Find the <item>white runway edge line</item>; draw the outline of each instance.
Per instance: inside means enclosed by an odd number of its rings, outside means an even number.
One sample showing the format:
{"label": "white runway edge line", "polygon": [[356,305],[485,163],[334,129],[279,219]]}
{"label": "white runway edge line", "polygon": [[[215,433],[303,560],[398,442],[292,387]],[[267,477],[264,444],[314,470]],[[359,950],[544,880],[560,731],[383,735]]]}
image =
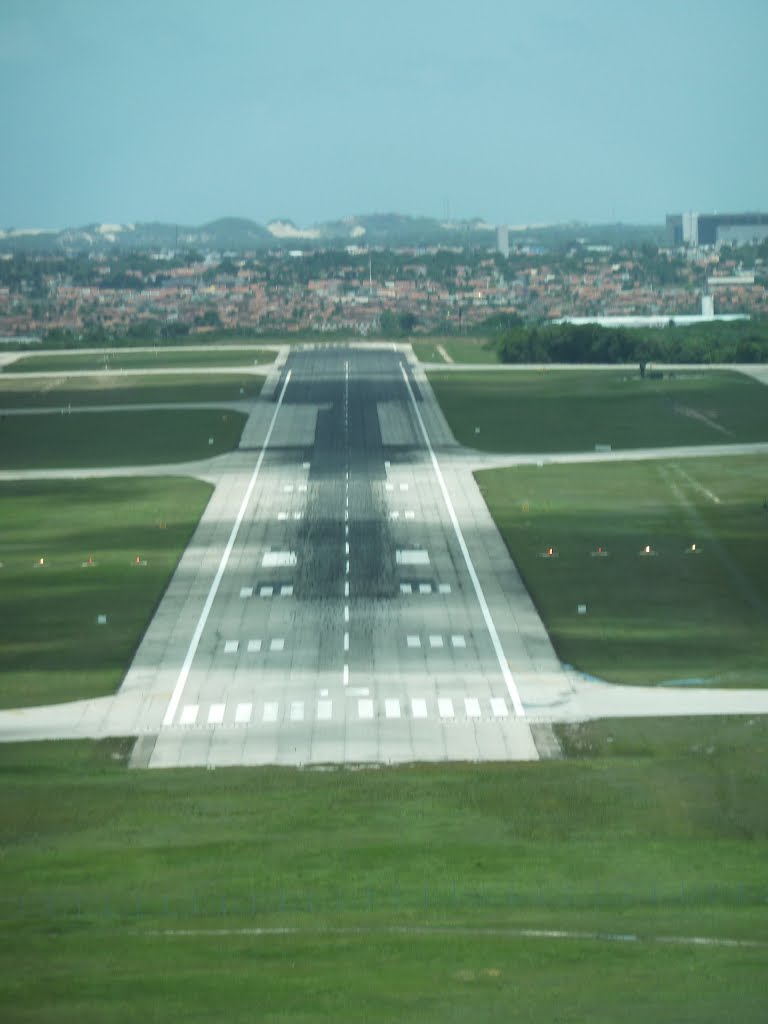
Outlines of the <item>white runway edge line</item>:
{"label": "white runway edge line", "polygon": [[402,362],[400,368],[407,389],[422,433],[429,452],[431,461],[463,556],[481,609],[514,710],[518,717],[525,717],[525,711],[515,683],[504,654],[502,646],[479,580],[465,541],[441,470],[425,425],[416,401],[412,387]]}
{"label": "white runway edge line", "polygon": [[188,677],[204,628],[230,557],[270,441],[271,437],[291,376],[292,371],[288,371],[259,456],[217,571],[209,591],[163,720],[163,726],[171,726]]}

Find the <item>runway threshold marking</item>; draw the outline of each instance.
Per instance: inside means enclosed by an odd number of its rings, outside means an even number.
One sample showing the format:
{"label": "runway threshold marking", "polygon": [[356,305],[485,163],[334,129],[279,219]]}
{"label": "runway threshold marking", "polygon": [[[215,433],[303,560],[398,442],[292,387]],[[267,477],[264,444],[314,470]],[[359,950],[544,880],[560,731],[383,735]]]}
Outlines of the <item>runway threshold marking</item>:
{"label": "runway threshold marking", "polygon": [[473,563],[440,467],[405,368],[401,362],[400,370],[412,403],[413,409],[429,453],[431,462],[461,551],[471,579],[494,649],[501,672],[516,714],[520,717],[525,717],[525,711],[513,677],[509,667],[478,576]]}
{"label": "runway threshold marking", "polygon": [[292,371],[288,371],[258,459],[246,491],[217,571],[207,596],[163,720],[163,726],[171,726],[186,684],[203,632],[235,543],[258,477],[291,376]]}

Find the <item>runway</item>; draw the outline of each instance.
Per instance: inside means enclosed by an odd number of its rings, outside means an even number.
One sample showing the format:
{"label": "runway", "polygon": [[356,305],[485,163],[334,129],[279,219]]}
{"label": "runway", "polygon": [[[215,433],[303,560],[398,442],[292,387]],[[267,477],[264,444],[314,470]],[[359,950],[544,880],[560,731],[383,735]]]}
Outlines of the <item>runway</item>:
{"label": "runway", "polygon": [[181,659],[176,646],[177,675],[149,761],[150,767],[198,764],[308,764],[536,758],[537,751],[499,641],[492,614],[467,547],[452,500],[431,450],[427,425],[419,407],[429,404],[403,355],[398,351],[349,347],[291,353],[274,385],[270,419],[253,425],[243,438],[244,469],[219,520],[230,530],[223,553],[194,624],[185,616],[188,645]]}
{"label": "runway", "polygon": [[[197,464],[120,471],[191,473],[215,483],[213,495],[115,697],[0,712],[0,741],[138,736],[132,763],[142,767],[253,765],[362,765],[453,760],[533,760],[559,753],[549,723],[612,716],[768,713],[768,692],[619,686],[588,680],[561,664],[472,476],[474,469],[526,461],[593,460],[595,453],[560,456],[490,456],[458,447],[410,347],[366,345],[284,348],[246,422],[239,451]],[[34,477],[116,475],[116,470],[30,472]],[[601,458],[652,457],[652,452],[615,452]]]}

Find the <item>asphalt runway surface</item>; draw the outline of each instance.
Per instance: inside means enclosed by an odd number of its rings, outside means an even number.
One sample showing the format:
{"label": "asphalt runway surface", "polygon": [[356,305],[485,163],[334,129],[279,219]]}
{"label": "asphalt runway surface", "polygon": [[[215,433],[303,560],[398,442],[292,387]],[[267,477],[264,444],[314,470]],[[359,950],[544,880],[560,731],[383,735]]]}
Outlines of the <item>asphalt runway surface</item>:
{"label": "asphalt runway surface", "polygon": [[227,505],[229,538],[196,623],[186,620],[189,643],[148,762],[151,767],[192,764],[332,764],[457,759],[532,759],[537,752],[453,503],[431,449],[421,405],[429,404],[402,353],[390,349],[328,348],[291,353],[273,387],[272,415],[262,438],[263,423],[254,425],[252,452],[247,431],[240,448],[253,465],[249,478],[241,474],[242,494],[238,508],[236,486]]}

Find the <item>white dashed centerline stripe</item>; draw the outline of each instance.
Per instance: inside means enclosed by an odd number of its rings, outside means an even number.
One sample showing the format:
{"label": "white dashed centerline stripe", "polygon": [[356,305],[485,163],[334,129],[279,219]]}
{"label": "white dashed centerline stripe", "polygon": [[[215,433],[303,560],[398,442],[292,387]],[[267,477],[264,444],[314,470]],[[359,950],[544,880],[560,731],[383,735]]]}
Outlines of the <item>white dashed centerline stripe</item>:
{"label": "white dashed centerline stripe", "polygon": [[163,726],[170,726],[172,723],[208,618],[234,546],[257,480],[291,376],[292,371],[288,371],[258,459],[249,483],[216,574],[212,583],[198,621],[180,672],[163,719]]}
{"label": "white dashed centerline stripe", "polygon": [[401,363],[400,368],[418,422],[427,447],[435,474],[466,565],[493,645],[502,674],[516,714],[520,717],[525,717],[525,710],[508,664],[489,608],[481,584],[470,555],[441,470],[405,368]]}

